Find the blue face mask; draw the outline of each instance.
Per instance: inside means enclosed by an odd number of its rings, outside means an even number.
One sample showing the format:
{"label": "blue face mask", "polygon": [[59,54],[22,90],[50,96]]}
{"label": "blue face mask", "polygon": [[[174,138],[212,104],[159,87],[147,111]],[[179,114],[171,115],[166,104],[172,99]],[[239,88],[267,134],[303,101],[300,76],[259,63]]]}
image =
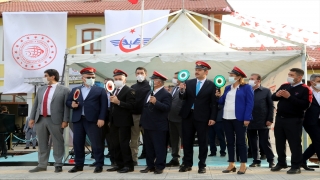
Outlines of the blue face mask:
{"label": "blue face mask", "polygon": [[235,82],[236,82],[235,77],[229,77],[229,83],[232,84]]}
{"label": "blue face mask", "polygon": [[95,79],[86,79],[86,84],[89,86],[93,86],[95,82]]}

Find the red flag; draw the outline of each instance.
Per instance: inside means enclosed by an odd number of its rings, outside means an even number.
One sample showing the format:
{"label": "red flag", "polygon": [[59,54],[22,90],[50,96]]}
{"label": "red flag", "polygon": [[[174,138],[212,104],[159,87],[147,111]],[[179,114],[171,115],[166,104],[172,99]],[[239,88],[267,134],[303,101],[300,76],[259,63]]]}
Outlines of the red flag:
{"label": "red flag", "polygon": [[275,45],[278,41],[277,39],[273,38],[274,42]]}
{"label": "red flag", "polygon": [[255,37],[255,36],[252,32],[250,35],[251,38]]}
{"label": "red flag", "polygon": [[242,22],[240,26],[245,26],[244,22]]}
{"label": "red flag", "polygon": [[246,22],[245,24],[249,26],[250,26],[250,23]]}
{"label": "red flag", "polygon": [[258,27],[259,25],[259,23],[257,22],[255,22],[255,27]]}
{"label": "red flag", "polygon": [[298,31],[300,32],[304,29],[300,29]]}
{"label": "red flag", "polygon": [[275,33],[275,31],[271,30],[270,31],[271,33]]}
{"label": "red flag", "polygon": [[264,50],[265,48],[265,47],[262,43],[261,46],[259,49],[260,50]]}
{"label": "red flag", "polygon": [[309,39],[307,38],[303,38],[303,39],[306,43]]}
{"label": "red flag", "polygon": [[133,4],[137,4],[138,2],[138,0],[128,0],[129,2]]}

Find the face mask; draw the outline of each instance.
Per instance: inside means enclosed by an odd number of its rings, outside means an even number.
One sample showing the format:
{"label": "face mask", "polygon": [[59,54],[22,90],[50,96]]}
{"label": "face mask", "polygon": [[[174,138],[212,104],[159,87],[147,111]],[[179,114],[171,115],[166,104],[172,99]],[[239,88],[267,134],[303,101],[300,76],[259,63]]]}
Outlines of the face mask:
{"label": "face mask", "polygon": [[236,82],[235,77],[229,77],[229,83],[232,84],[235,82]]}
{"label": "face mask", "polygon": [[44,84],[48,84],[49,82],[46,77],[43,77],[42,79]]}
{"label": "face mask", "polygon": [[145,80],[145,77],[143,75],[140,75],[136,76],[136,77],[139,83],[140,82],[141,82]]}
{"label": "face mask", "polygon": [[319,90],[320,90],[320,83],[316,83],[316,85],[314,87]]}
{"label": "face mask", "polygon": [[113,82],[115,83],[114,84],[116,88],[119,88],[123,86],[123,81],[117,80]]}
{"label": "face mask", "polygon": [[295,83],[294,82],[294,78],[290,77],[287,77],[287,82],[291,84]]}
{"label": "face mask", "polygon": [[178,84],[177,79],[173,78],[172,81],[173,85],[176,86]]}
{"label": "face mask", "polygon": [[253,87],[256,85],[255,82],[255,80],[249,80],[248,84]]}
{"label": "face mask", "polygon": [[95,79],[86,79],[86,84],[89,86],[93,86],[95,82]]}

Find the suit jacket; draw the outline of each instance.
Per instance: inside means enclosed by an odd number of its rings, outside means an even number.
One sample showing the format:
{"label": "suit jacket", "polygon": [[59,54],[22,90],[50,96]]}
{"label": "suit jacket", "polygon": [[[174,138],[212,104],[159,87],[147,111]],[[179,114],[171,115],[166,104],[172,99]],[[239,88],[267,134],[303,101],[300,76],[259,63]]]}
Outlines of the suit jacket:
{"label": "suit jacket", "polygon": [[144,106],[140,120],[140,123],[144,129],[153,130],[164,131],[168,131],[168,114],[170,110],[172,101],[172,97],[170,93],[162,87],[154,96],[157,100],[155,104],[150,103],[146,103],[148,98],[151,93],[151,92],[148,93],[146,97],[144,102]]}
{"label": "suit jacket", "polygon": [[[248,121],[252,120],[252,114],[254,102],[254,95],[253,90],[251,86],[247,84],[243,85],[240,85],[238,89],[237,88],[235,103],[235,113],[237,120],[242,121]],[[224,105],[225,105],[225,100],[228,93],[231,89],[231,85],[227,85],[229,86],[226,86],[224,93],[220,98],[219,100],[219,104]]]}
{"label": "suit jacket", "polygon": [[216,120],[217,114],[217,103],[218,101],[216,95],[215,97],[216,87],[213,82],[207,79],[205,81],[197,95],[196,94],[196,89],[197,79],[192,79],[187,81],[186,82],[186,89],[184,93],[183,94],[179,93],[179,95],[180,99],[185,100],[185,101],[181,109],[180,114],[182,118],[186,118],[188,117],[193,104],[194,104],[194,119],[197,121],[207,122],[210,120]]}
{"label": "suit jacket", "polygon": [[[69,122],[70,120],[70,110],[65,104],[66,101],[68,97],[69,92],[68,88],[58,84],[57,85],[53,95],[50,106],[51,116],[52,122],[55,124],[60,124],[64,121],[65,122]],[[46,86],[42,86],[39,88],[35,98],[34,103],[31,110],[30,119],[35,120],[36,123],[39,119],[40,113],[41,113],[43,97],[48,85],[44,85]]]}
{"label": "suit jacket", "polygon": [[312,125],[312,126],[316,125],[320,125],[319,117],[320,113],[320,106],[315,97],[313,96],[312,102],[310,106],[306,111],[303,123],[304,126],[308,125]]}
{"label": "suit jacket", "polygon": [[82,86],[78,86],[78,87],[73,88],[67,99],[66,104],[68,107],[72,108],[71,104],[72,104],[74,93],[78,88],[80,90],[80,94],[77,100],[79,104],[77,108],[73,108],[72,121],[73,122],[77,122],[81,120],[82,110],[83,106],[84,108],[84,114],[87,120],[91,122],[97,122],[99,118],[101,120],[105,120],[108,100],[107,95],[105,89],[97,86],[92,86],[85,100],[83,98],[81,90]]}
{"label": "suit jacket", "polygon": [[[169,121],[174,122],[181,122],[182,120],[181,116],[179,114],[180,111],[183,103],[183,99],[182,101],[179,97],[179,90],[176,90],[173,95],[173,91],[171,92],[172,100],[171,108],[168,116]],[[177,86],[172,90],[174,90],[179,86]]]}
{"label": "suit jacket", "polygon": [[120,102],[120,105],[119,105],[112,103],[110,105],[110,123],[113,123],[116,127],[133,126],[133,122],[132,111],[134,109],[135,101],[135,91],[131,88],[126,85],[125,85],[118,94],[117,97]]}

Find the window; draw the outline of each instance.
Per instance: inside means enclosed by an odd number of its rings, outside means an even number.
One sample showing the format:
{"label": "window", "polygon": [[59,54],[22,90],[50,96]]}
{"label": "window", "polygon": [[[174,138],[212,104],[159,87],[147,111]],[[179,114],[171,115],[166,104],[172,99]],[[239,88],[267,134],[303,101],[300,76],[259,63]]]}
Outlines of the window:
{"label": "window", "polygon": [[[82,43],[84,43],[91,40],[101,37],[102,33],[101,34],[101,29],[84,29],[86,30],[82,30]],[[95,42],[82,47],[82,54],[100,54],[101,52],[101,41],[97,41],[99,42]]]}
{"label": "window", "polygon": [[[90,30],[100,30],[101,34],[101,36],[104,36],[105,34],[105,25],[103,24],[87,23],[89,24],[83,24],[75,25],[76,35],[76,44],[81,44],[83,41],[83,31]],[[100,44],[101,44],[101,54],[105,53],[106,49],[106,41],[104,40],[102,40]],[[82,47],[80,47],[76,49],[76,53],[79,54],[85,53],[84,52]],[[95,52],[98,53],[100,52]]]}

